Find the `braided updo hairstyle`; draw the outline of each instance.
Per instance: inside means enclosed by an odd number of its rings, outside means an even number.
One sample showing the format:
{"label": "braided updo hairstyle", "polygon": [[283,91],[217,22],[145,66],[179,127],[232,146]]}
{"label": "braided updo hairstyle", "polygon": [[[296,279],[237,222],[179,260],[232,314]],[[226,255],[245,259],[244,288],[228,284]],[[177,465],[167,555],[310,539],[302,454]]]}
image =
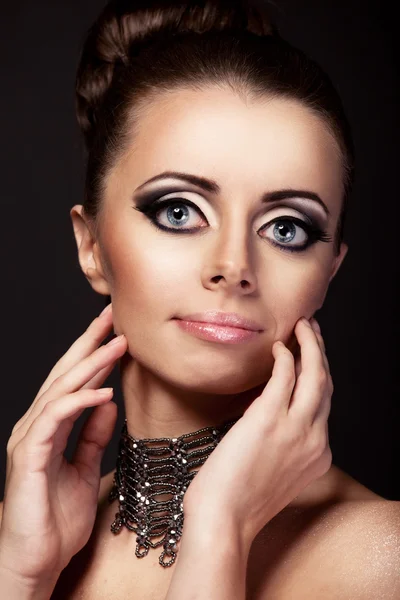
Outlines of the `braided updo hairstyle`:
{"label": "braided updo hairstyle", "polygon": [[190,0],[182,2],[171,0],[111,0],[87,33],[78,67],[76,82],[76,107],[78,122],[83,133],[87,155],[85,191],[83,205],[85,213],[93,222],[95,230],[104,190],[105,177],[135,138],[135,126],[140,120],[141,112],[162,94],[182,89],[200,90],[209,85],[229,87],[240,96],[255,100],[267,97],[283,97],[297,100],[322,119],[336,141],[341,152],[343,168],[343,200],[334,240],[336,256],[342,242],[346,210],[354,179],[354,147],[350,127],[337,92],[329,78],[319,65],[282,38],[267,12],[264,0]]}

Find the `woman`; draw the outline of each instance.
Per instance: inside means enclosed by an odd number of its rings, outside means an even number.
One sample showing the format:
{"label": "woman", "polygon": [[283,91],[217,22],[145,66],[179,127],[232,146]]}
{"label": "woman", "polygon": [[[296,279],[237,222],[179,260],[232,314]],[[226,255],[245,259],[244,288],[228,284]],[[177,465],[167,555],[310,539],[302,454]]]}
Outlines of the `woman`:
{"label": "woman", "polygon": [[[256,2],[135,3],[121,0],[109,3],[88,34],[77,75],[77,112],[88,150],[85,202],[70,210],[81,268],[93,289],[113,301],[53,368],[27,413],[16,423],[8,444],[6,486],[0,536],[0,584],[6,598],[66,598],[211,599],[394,598],[399,596],[399,504],[381,498],[332,465],[327,424],[333,387],[322,335],[313,315],[322,306],[330,283],[347,254],[343,225],[354,172],[354,152],[349,126],[334,88],[318,66],[283,40]],[[100,480],[101,458],[114,430],[117,414],[111,391],[100,387],[118,362],[126,416],[115,469]],[[84,425],[71,465],[62,457],[73,424],[87,407],[96,407]],[[118,337],[98,348],[113,328]]]}

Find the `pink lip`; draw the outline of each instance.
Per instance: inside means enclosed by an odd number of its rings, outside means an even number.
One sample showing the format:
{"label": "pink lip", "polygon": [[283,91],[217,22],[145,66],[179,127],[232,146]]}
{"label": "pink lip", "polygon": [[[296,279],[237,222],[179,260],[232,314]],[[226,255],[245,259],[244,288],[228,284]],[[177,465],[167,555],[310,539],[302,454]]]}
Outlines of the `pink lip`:
{"label": "pink lip", "polygon": [[243,330],[247,330],[255,332],[261,332],[263,329],[260,324],[248,318],[242,316],[237,313],[229,312],[231,313],[215,310],[211,310],[205,312],[186,315],[176,318],[189,322],[193,322],[211,324],[225,327],[236,328]]}
{"label": "pink lip", "polygon": [[211,323],[183,320],[185,319],[175,319],[178,326],[187,332],[200,338],[210,341],[234,344],[247,341],[253,338],[259,334],[259,331],[228,326],[222,326]]}

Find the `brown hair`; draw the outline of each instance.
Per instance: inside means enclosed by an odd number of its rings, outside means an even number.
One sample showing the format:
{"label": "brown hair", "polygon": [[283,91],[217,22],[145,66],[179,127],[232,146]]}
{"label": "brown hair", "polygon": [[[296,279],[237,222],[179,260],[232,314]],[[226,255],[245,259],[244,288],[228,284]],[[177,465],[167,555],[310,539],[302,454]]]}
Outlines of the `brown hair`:
{"label": "brown hair", "polygon": [[76,106],[78,122],[83,133],[88,156],[87,161],[84,203],[84,211],[95,222],[104,188],[105,176],[125,151],[135,132],[135,124],[139,122],[142,109],[162,93],[182,88],[201,89],[210,84],[223,87],[228,86],[236,93],[252,99],[276,96],[298,100],[323,119],[336,140],[342,155],[343,171],[343,201],[335,236],[335,253],[339,253],[348,201],[354,180],[354,147],[350,127],[338,95],[330,79],[318,64],[283,39],[260,0],[197,0],[182,2],[155,0],[112,0],[105,8],[88,32],[79,62],[76,81]]}

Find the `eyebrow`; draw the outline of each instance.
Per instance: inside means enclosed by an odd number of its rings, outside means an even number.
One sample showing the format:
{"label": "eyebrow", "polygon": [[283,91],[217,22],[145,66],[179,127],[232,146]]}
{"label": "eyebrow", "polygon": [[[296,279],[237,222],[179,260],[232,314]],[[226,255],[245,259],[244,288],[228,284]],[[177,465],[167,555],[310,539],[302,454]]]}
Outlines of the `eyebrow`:
{"label": "eyebrow", "polygon": [[[220,194],[221,188],[215,180],[192,174],[174,171],[165,171],[149,179],[138,187],[135,191],[140,191],[144,186],[152,182],[168,178],[179,179],[187,182],[201,188],[206,191],[213,194]],[[279,201],[290,198],[303,198],[311,200],[319,204],[323,209],[327,216],[330,216],[330,211],[319,195],[314,192],[306,190],[283,189],[264,193],[261,200],[264,203]]]}

